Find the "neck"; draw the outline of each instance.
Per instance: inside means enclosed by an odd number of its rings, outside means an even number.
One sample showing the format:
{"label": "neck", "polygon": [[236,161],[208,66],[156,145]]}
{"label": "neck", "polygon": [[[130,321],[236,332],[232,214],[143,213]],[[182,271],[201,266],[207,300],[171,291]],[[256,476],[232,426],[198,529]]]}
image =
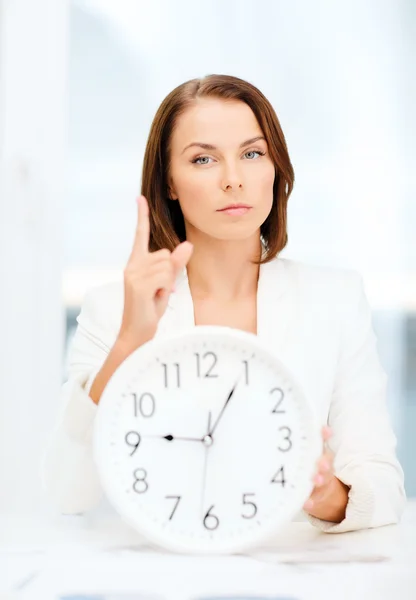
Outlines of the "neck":
{"label": "neck", "polygon": [[249,297],[256,293],[259,274],[259,265],[252,264],[252,260],[258,260],[261,248],[260,240],[257,236],[251,239],[234,241],[209,239],[204,242],[199,240],[194,245],[194,250],[187,267],[187,272],[190,289],[194,298],[203,299],[214,299],[227,302]]}

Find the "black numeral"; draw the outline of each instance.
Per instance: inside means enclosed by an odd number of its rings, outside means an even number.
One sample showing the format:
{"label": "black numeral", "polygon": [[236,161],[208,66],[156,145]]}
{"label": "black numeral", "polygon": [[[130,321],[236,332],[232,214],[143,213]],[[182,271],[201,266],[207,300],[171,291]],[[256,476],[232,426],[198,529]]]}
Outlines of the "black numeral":
{"label": "black numeral", "polygon": [[146,480],[147,474],[146,470],[142,468],[140,468],[135,470],[133,474],[134,474],[135,480],[133,486],[133,490],[138,493],[145,493],[148,489],[148,484]]}
{"label": "black numeral", "polygon": [[219,521],[218,517],[212,514],[211,515],[211,511],[214,507],[214,505],[210,507],[210,508],[205,515],[203,523],[205,528],[211,531],[217,529],[219,525]]}
{"label": "black numeral", "polygon": [[[206,352],[203,356],[201,361],[201,356],[199,353],[195,353],[196,358],[197,362],[197,378],[211,378],[218,377],[218,374],[212,372],[217,362],[217,356],[212,352]],[[202,374],[202,368],[201,363],[203,362],[208,363],[208,367],[206,364],[204,370],[204,374]]]}
{"label": "black numeral", "polygon": [[285,431],[286,435],[283,437],[283,441],[288,443],[283,447],[281,446],[277,447],[280,451],[285,452],[289,451],[292,447],[292,443],[291,436],[292,432],[290,428],[286,426],[284,426],[279,428],[279,432],[281,431]]}
{"label": "black numeral", "polygon": [[284,397],[284,393],[282,389],[277,387],[273,388],[270,392],[270,394],[276,394],[277,396],[277,402],[274,407],[272,411],[273,414],[284,414],[286,410],[281,410],[280,407],[283,401]]}
{"label": "black numeral", "polygon": [[273,478],[272,477],[271,483],[281,484],[282,487],[285,487],[286,482],[285,475],[284,466],[282,466],[276,473]]}
{"label": "black numeral", "polygon": [[131,446],[133,449],[129,456],[131,456],[135,453],[139,446],[141,441],[141,437],[139,433],[135,431],[129,431],[126,435],[125,437],[125,441],[127,445]]}
{"label": "black numeral", "polygon": [[257,513],[257,507],[255,503],[251,501],[248,501],[247,498],[249,496],[255,496],[255,494],[251,493],[247,494],[243,494],[243,505],[251,507],[250,512],[250,514],[242,514],[241,516],[246,519],[250,519],[254,517]]}
{"label": "black numeral", "polygon": [[135,393],[132,394],[134,399],[134,416],[137,417],[138,415],[138,409],[142,416],[147,418],[152,417],[155,411],[155,400],[154,396],[150,393],[146,392],[141,395],[139,399],[137,399],[137,394]]}
{"label": "black numeral", "polygon": [[[164,384],[165,388],[169,387],[170,378],[168,377],[168,373],[169,369],[167,364],[163,363],[162,362],[162,366],[164,370]],[[175,363],[171,366],[175,368],[176,372],[176,387],[180,387],[181,386],[180,381],[180,365],[177,363]],[[172,378],[175,382],[175,378],[173,375]],[[172,384],[174,387],[175,383]]]}
{"label": "black numeral", "polygon": [[181,496],[165,496],[166,499],[173,499],[176,501],[172,512],[169,518],[170,521],[173,517],[175,513],[179,503]]}

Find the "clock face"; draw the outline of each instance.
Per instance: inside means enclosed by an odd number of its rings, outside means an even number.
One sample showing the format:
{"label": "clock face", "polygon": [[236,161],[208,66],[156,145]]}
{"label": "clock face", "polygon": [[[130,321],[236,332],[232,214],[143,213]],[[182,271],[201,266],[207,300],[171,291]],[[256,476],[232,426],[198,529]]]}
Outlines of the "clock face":
{"label": "clock face", "polygon": [[174,551],[207,553],[241,551],[272,535],[298,512],[311,491],[315,463],[323,448],[313,411],[285,367],[250,334],[224,327],[200,326],[171,338],[156,339],[136,351],[119,368],[109,382],[101,398],[94,428],[94,454],[104,490],[110,501],[123,518],[152,542]]}

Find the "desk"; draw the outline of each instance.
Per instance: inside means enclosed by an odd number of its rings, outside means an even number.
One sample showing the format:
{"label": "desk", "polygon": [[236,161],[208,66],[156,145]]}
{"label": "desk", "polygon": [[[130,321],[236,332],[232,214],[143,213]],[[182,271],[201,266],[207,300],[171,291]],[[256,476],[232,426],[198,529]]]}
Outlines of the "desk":
{"label": "desk", "polygon": [[[276,542],[248,555],[220,557],[195,557],[172,555],[147,548],[132,529],[116,518],[100,519],[89,516],[67,516],[36,519],[0,515],[0,598],[30,600],[56,600],[56,590],[68,593],[110,591],[142,591],[165,600],[188,600],[218,595],[243,594],[275,596],[286,594],[297,600],[416,600],[416,501],[410,501],[400,525],[336,535],[320,533],[308,523],[291,523]],[[22,587],[18,594],[6,594],[20,583]]]}

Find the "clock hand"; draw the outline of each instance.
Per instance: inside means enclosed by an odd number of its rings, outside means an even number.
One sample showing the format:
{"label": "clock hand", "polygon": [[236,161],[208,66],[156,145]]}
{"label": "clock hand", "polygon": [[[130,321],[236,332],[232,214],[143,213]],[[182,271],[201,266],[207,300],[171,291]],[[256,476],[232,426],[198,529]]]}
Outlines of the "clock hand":
{"label": "clock hand", "polygon": [[204,437],[197,438],[191,437],[187,437],[175,436],[171,434],[169,434],[164,436],[160,435],[145,435],[142,437],[151,437],[160,439],[164,439],[170,442],[178,440],[183,441],[190,441],[203,442]]}
{"label": "clock hand", "polygon": [[218,424],[220,421],[224,412],[232,397],[237,387],[241,377],[241,375],[240,375],[235,383],[226,400],[217,419],[214,424],[212,428],[208,433],[208,435],[212,437],[216,428],[217,428]]}
{"label": "clock hand", "polygon": [[[206,487],[207,466],[208,458],[208,451],[211,444],[206,444],[205,447],[204,461],[203,470],[202,482],[201,503],[201,518],[205,517],[204,516],[205,489]],[[208,421],[207,432],[206,437],[205,435],[203,439],[210,437],[209,433],[211,425],[211,411],[209,411],[208,416]]]}
{"label": "clock hand", "polygon": [[203,440],[203,438],[184,437],[176,436],[169,434],[170,435],[162,436],[163,438],[164,439],[168,441],[178,440],[185,441],[193,441],[202,442]]}

